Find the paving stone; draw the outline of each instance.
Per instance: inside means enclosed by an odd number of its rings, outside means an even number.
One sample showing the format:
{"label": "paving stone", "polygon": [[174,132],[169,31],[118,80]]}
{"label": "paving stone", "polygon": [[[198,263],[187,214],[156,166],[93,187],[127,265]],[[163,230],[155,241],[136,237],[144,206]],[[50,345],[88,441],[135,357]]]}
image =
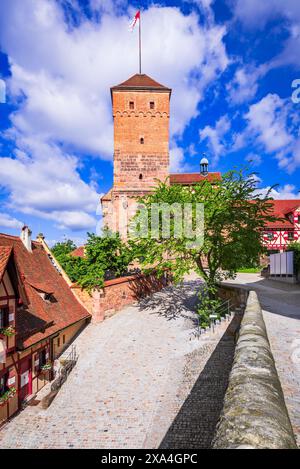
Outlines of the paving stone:
{"label": "paving stone", "polygon": [[[198,377],[229,323],[218,325],[213,333],[209,332],[197,339],[189,340],[194,328],[191,311],[195,304],[195,291],[200,285],[199,281],[191,280],[176,288],[169,288],[144,300],[139,304],[125,308],[119,313],[99,325],[91,324],[76,338],[76,344],[79,355],[78,363],[48,409],[44,410],[37,407],[28,407],[4,426],[0,432],[0,447],[5,448],[137,448],[150,447],[155,448],[159,446]],[[193,357],[197,362],[196,366]]]}

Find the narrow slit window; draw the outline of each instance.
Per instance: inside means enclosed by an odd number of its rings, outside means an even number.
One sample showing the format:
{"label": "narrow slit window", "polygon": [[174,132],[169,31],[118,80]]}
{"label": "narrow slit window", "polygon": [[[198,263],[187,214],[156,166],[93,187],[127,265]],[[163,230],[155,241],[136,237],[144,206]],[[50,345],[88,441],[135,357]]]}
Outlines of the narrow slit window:
{"label": "narrow slit window", "polygon": [[155,105],[154,101],[151,101],[150,104],[150,109],[155,109]]}
{"label": "narrow slit window", "polygon": [[142,180],[143,179],[143,175],[141,174],[139,174],[139,180]]}
{"label": "narrow slit window", "polygon": [[0,311],[0,329],[3,328],[5,328],[9,326],[9,312],[8,308],[1,308]]}
{"label": "narrow slit window", "polygon": [[134,103],[135,102],[131,101],[129,103],[129,107],[132,111],[134,108]]}
{"label": "narrow slit window", "polygon": [[8,372],[4,373],[6,374],[1,375],[0,380],[0,396],[1,396],[9,389],[7,384],[8,378]]}
{"label": "narrow slit window", "polygon": [[46,351],[45,349],[43,350],[39,353],[39,366],[40,370],[45,364],[46,366],[47,360],[46,355]]}
{"label": "narrow slit window", "polygon": [[140,140],[140,144],[144,144],[144,137],[141,137]]}

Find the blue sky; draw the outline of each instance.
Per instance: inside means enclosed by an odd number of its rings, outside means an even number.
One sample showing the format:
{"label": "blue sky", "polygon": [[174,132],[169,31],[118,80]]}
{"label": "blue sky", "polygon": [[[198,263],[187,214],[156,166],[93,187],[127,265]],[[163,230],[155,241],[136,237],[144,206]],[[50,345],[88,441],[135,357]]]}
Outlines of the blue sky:
{"label": "blue sky", "polygon": [[205,0],[142,2],[119,0],[0,0],[0,77],[6,86],[6,103],[0,103],[0,231],[17,235],[23,221],[30,225],[35,235],[42,230],[50,244],[69,236],[81,245],[88,231],[95,231],[100,218],[98,198],[112,186],[113,131],[109,88],[138,72],[137,31],[128,32],[129,21],[140,4],[142,10],[143,32],[143,71],[165,85],[172,87],[170,155],[172,172],[191,172],[199,170],[199,162],[204,152],[208,156],[211,170],[224,171],[247,164],[259,173],[258,185],[264,190],[274,184],[280,184],[272,194],[277,198],[299,198],[300,182],[300,103],[292,101],[292,82],[300,77],[300,2],[296,0]]}

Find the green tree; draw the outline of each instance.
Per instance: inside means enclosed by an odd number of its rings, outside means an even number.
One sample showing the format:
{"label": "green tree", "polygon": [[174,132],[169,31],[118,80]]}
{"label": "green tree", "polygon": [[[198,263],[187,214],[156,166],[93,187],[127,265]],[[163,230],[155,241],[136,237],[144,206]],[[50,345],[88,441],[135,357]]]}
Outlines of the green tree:
{"label": "green tree", "polygon": [[119,233],[110,234],[109,230],[104,230],[103,236],[99,237],[94,234],[88,233],[88,239],[85,248],[85,270],[82,270],[78,283],[83,287],[90,289],[94,288],[96,286],[102,286],[105,278],[114,278],[119,277],[126,273],[128,270],[129,265],[132,260],[132,253],[129,248],[121,239]]}
{"label": "green tree", "polygon": [[76,245],[72,240],[68,239],[62,242],[58,242],[52,247],[52,251],[55,257],[57,258],[61,256],[68,255],[78,247]]}
{"label": "green tree", "polygon": [[230,171],[213,185],[206,180],[191,187],[186,187],[178,185],[169,185],[165,182],[160,182],[153,193],[141,199],[140,203],[146,208],[146,220],[142,218],[142,210],[138,211],[134,221],[138,230],[146,222],[150,227],[152,204],[178,204],[181,208],[186,203],[191,204],[193,215],[192,227],[196,230],[196,210],[197,204],[204,204],[204,229],[202,245],[193,245],[184,232],[178,237],[176,216],[171,215],[170,224],[170,237],[163,238],[163,226],[165,214],[162,208],[157,209],[159,213],[157,232],[158,236],[154,238],[151,229],[146,237],[132,238],[130,244],[146,270],[152,265],[159,271],[169,267],[177,281],[181,280],[186,273],[194,270],[205,280],[210,298],[214,297],[217,283],[225,278],[233,278],[240,267],[255,263],[260,254],[264,252],[261,241],[261,231],[268,221],[276,221],[272,214],[272,205],[270,201],[270,190],[266,195],[258,194],[255,178],[243,170],[238,171]]}
{"label": "green tree", "polygon": [[293,251],[294,253],[294,261],[295,269],[297,274],[300,273],[300,242],[299,242],[296,241],[290,244],[289,243],[288,249],[289,251]]}
{"label": "green tree", "polygon": [[71,252],[75,250],[77,246],[72,240],[68,239],[64,241],[56,243],[52,248],[52,252],[54,256],[63,268],[73,283],[74,282],[78,281],[82,274],[82,269],[84,269],[84,263],[83,259],[79,257],[71,256]]}
{"label": "green tree", "polygon": [[105,229],[101,237],[91,233],[87,233],[88,237],[85,247],[85,254],[83,258],[70,255],[72,251],[76,248],[75,244],[70,240],[54,245],[52,251],[54,255],[73,282],[76,282],[84,288],[91,290],[95,287],[102,287],[105,279],[119,277],[127,272],[129,265],[132,260],[132,252],[127,245],[125,245],[118,234],[113,234]]}

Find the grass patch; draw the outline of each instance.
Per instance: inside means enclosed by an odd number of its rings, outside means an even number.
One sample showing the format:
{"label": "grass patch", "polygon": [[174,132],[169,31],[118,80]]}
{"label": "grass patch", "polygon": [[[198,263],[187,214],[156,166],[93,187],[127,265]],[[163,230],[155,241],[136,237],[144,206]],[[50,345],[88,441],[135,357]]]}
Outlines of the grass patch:
{"label": "grass patch", "polygon": [[260,273],[262,269],[263,268],[257,267],[258,268],[252,267],[248,268],[240,268],[238,271],[238,273]]}

